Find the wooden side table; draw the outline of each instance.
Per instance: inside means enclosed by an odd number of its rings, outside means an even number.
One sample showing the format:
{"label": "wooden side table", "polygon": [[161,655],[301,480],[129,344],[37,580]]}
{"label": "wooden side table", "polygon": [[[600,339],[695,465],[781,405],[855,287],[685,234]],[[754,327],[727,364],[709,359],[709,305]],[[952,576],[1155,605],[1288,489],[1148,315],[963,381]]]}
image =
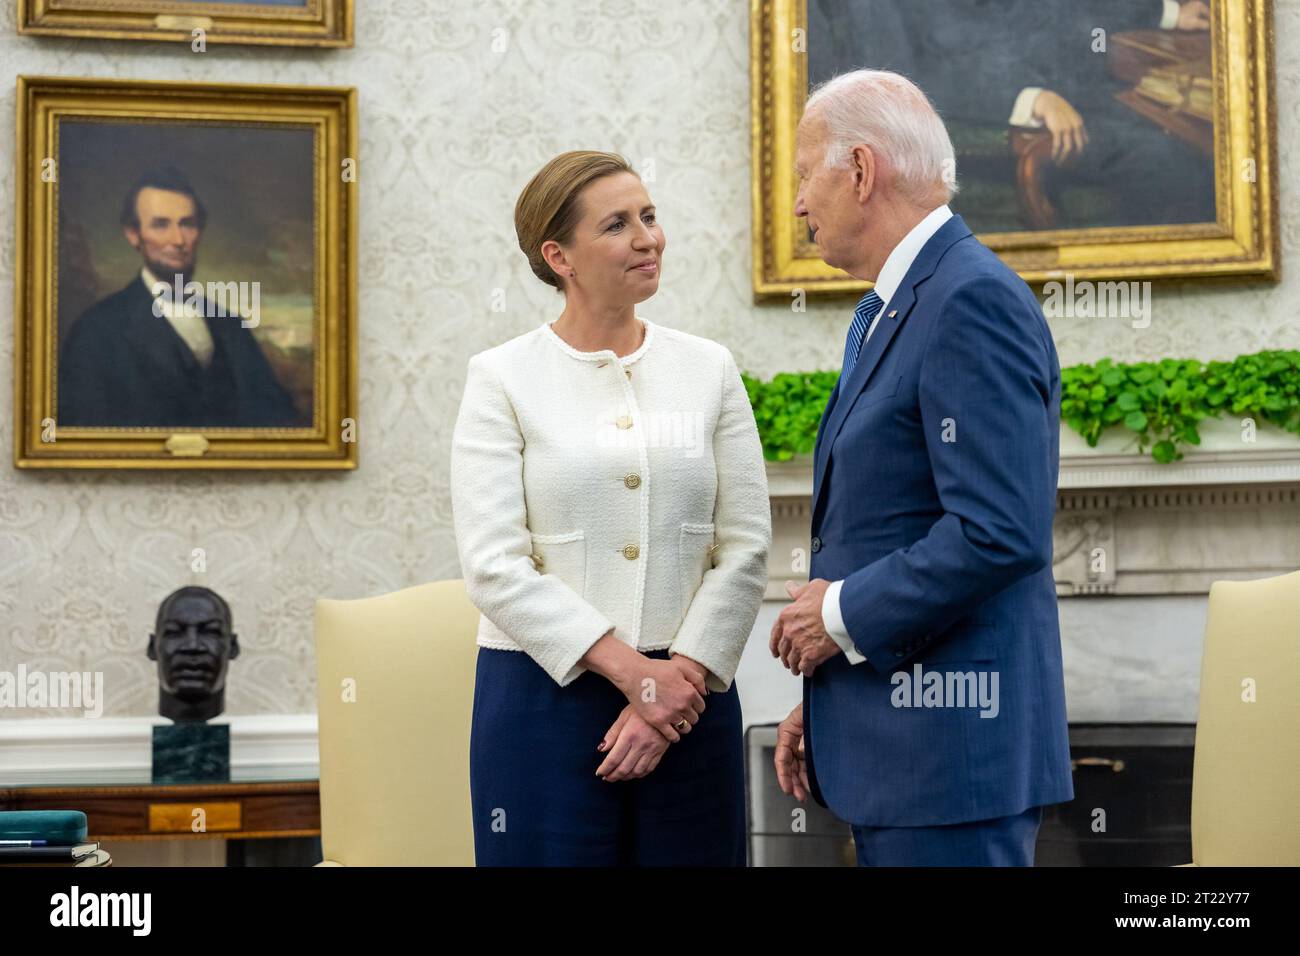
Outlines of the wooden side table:
{"label": "wooden side table", "polygon": [[77,809],[86,813],[90,841],[230,839],[319,836],[320,832],[319,782],[315,780],[289,780],[196,784],[155,784],[26,786],[0,789],[0,810]]}

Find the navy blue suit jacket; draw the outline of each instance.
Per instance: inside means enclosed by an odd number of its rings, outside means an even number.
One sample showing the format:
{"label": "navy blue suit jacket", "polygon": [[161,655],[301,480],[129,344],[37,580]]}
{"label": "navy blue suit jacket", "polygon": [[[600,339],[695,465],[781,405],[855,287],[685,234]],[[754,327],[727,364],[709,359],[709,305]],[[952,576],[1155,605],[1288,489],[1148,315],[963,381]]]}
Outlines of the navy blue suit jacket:
{"label": "navy blue suit jacket", "polygon": [[[870,826],[942,825],[991,818],[1073,798],[1056,597],[1052,569],[1052,531],[1059,460],[1060,368],[1050,332],[1033,292],[953,215],[924,245],[876,325],[847,381],[841,378],[822,417],[815,454],[811,577],[844,581],[839,601],[848,634],[867,661],[854,666],[838,653],[804,680],[805,745],[814,797],[849,823]],[[968,675],[996,694],[996,706],[956,706],[956,691],[974,688]],[[917,706],[933,670],[954,694],[931,697],[946,706]]]}

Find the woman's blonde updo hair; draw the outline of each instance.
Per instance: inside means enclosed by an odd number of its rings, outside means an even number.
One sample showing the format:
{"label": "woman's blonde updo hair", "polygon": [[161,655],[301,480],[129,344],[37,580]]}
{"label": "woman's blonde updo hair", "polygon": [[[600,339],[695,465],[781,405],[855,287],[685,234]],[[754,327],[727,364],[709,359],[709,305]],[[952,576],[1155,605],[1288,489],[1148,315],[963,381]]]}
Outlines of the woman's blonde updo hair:
{"label": "woman's blonde updo hair", "polygon": [[635,173],[628,161],[619,155],[600,151],[579,150],[562,153],[548,162],[526,185],[517,200],[514,213],[515,228],[519,245],[535,275],[544,282],[558,289],[563,289],[563,283],[543,258],[540,247],[550,239],[562,244],[569,242],[582,213],[578,198],[582,190],[596,179],[621,172]]}

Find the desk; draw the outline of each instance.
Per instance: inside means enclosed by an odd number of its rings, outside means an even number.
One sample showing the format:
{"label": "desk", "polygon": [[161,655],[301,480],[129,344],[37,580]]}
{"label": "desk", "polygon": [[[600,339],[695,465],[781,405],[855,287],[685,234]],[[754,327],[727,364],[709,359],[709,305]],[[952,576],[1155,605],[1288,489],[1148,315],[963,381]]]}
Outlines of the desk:
{"label": "desk", "polygon": [[1114,52],[1108,62],[1111,74],[1119,81],[1132,87],[1115,93],[1115,99],[1144,118],[1212,158],[1214,135],[1212,105],[1213,79],[1211,38],[1209,32],[1154,31],[1121,32],[1114,37]]}
{"label": "desk", "polygon": [[[57,782],[0,789],[0,810],[78,809],[87,814],[89,841],[232,839],[317,836],[320,832],[319,784],[317,780],[290,779],[191,784],[153,784],[142,780],[126,778],[119,781],[98,781],[92,785]],[[203,809],[204,829],[195,833],[195,809]]]}

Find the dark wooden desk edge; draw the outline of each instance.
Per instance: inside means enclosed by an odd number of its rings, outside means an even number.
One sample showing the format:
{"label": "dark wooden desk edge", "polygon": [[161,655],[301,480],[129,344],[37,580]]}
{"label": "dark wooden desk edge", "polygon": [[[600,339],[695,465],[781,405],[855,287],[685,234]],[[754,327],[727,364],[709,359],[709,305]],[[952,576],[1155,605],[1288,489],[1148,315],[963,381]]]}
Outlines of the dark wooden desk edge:
{"label": "dark wooden desk edge", "polygon": [[[12,787],[0,789],[0,810],[33,809],[55,809],[52,802],[80,803],[86,804],[91,830],[86,839],[100,842],[178,840],[281,838],[319,836],[319,780],[259,781],[188,784],[61,785]],[[199,833],[184,831],[151,831],[130,827],[124,831],[95,829],[94,818],[102,815],[105,804],[137,808],[144,817],[148,803],[182,803],[187,801],[233,799],[260,801],[284,796],[300,806],[305,802],[311,806],[286,813],[290,826],[280,829],[263,826],[247,830],[211,830]],[[266,823],[264,812],[257,817]]]}
{"label": "dark wooden desk edge", "polygon": [[319,780],[297,780],[293,781],[267,781],[221,782],[186,784],[98,784],[86,785],[64,784],[13,786],[0,788],[0,809],[10,809],[9,804],[20,801],[23,796],[55,797],[64,795],[82,797],[106,797],[127,796],[169,799],[207,795],[218,796],[247,794],[268,795],[279,793],[319,793]]}

